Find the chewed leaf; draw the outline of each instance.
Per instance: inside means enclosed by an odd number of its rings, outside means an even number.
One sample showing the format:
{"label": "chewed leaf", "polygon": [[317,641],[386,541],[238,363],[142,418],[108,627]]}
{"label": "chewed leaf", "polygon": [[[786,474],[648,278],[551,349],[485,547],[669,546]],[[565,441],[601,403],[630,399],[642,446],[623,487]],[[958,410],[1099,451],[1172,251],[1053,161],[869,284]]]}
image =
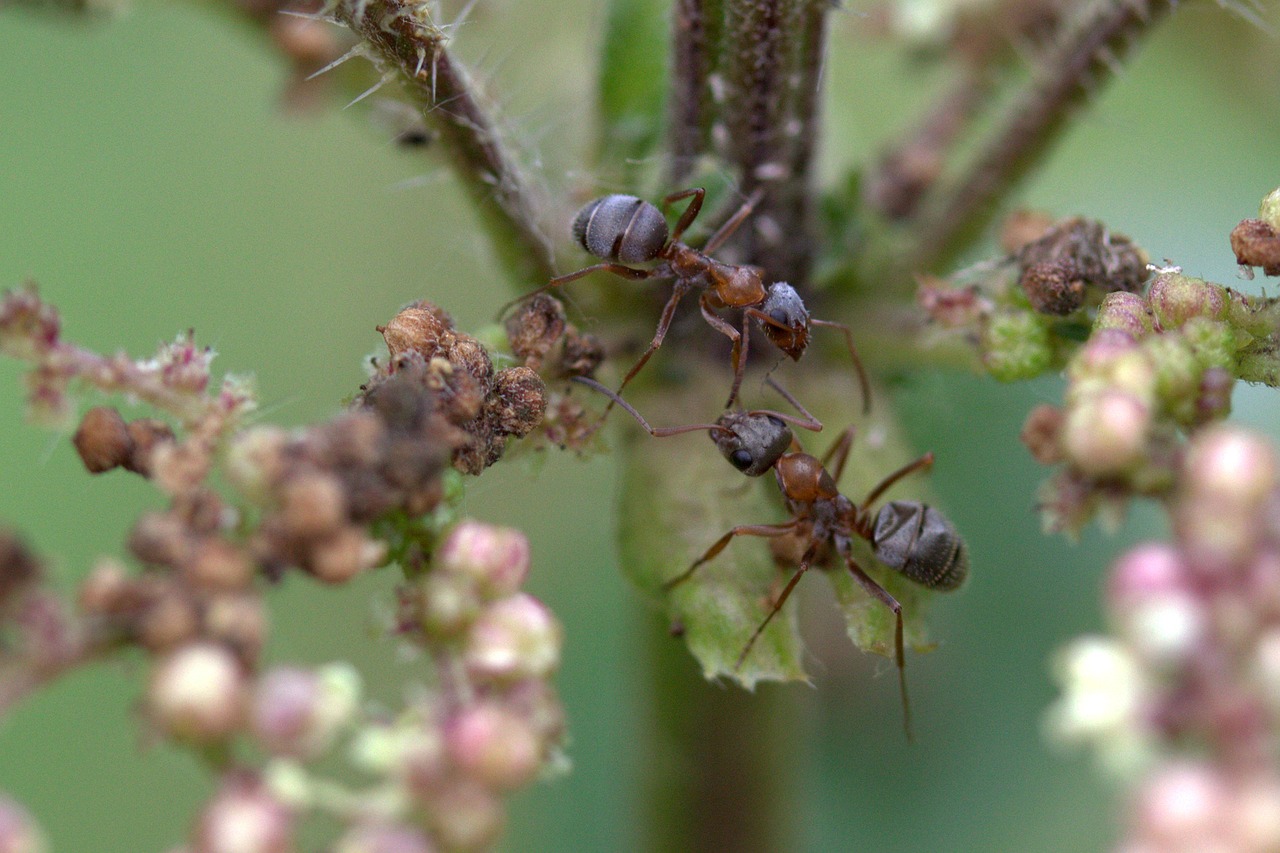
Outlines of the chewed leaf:
{"label": "chewed leaf", "polygon": [[774,565],[766,538],[739,536],[714,559],[702,566],[690,579],[668,592],[662,585],[685,570],[728,530],[740,524],[780,522],[786,520],[776,499],[770,500],[772,484],[745,479],[722,459],[705,436],[694,434],[656,440],[643,435],[627,444],[619,514],[621,554],[625,571],[637,586],[663,599],[673,624],[682,628],[684,639],[708,679],[728,676],[749,689],[762,680],[806,680],[801,660],[802,650],[790,604],[764,630],[740,668],[734,667],[746,643],[767,614],[771,595],[785,578]]}
{"label": "chewed leaf", "polygon": [[[845,617],[848,635],[859,648],[892,658],[895,654],[894,634],[895,620],[893,613],[884,603],[868,594],[850,572],[834,565],[828,573],[838,605]],[[927,651],[932,648],[924,618],[924,611],[933,593],[874,560],[870,555],[870,548],[855,546],[856,559],[866,572],[902,605],[904,618],[904,642],[908,650]]]}

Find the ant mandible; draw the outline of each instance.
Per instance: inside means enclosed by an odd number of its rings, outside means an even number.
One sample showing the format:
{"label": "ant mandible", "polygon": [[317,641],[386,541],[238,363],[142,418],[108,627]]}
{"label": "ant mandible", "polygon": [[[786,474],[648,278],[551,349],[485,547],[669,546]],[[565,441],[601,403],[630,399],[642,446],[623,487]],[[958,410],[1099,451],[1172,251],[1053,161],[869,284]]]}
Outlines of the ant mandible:
{"label": "ant mandible", "polygon": [[576,378],[613,398],[652,435],[663,436],[704,429],[730,464],[749,476],[759,476],[772,469],[792,519],[779,524],[739,525],[726,533],[686,570],[662,585],[667,592],[689,580],[701,566],[715,558],[735,537],[747,535],[765,537],[797,536],[807,544],[799,565],[738,656],[733,670],[740,669],[756,642],[826,545],[833,546],[860,587],[895,613],[895,654],[906,729],[910,737],[910,715],[905,676],[904,623],[901,604],[861,568],[851,552],[854,535],[868,542],[877,560],[922,586],[939,591],[954,590],[966,579],[969,565],[967,546],[950,520],[938,509],[917,501],[891,501],[873,513],[871,505],[903,477],[932,467],[933,453],[927,453],[886,476],[856,505],[836,487],[852,446],[854,427],[846,428],[820,460],[802,451],[784,420],[810,428],[818,422],[772,379],[766,380],[807,418],[802,420],[767,411],[727,412],[713,424],[652,429],[634,408],[592,379]]}
{"label": "ant mandible", "polygon": [[[869,411],[871,399],[869,382],[846,324],[812,318],[797,291],[785,281],[765,286],[760,266],[727,264],[711,257],[749,216],[762,195],[758,190],[711,236],[700,251],[680,241],[699,214],[705,197],[705,189],[697,186],[665,196],[663,207],[686,198],[692,199],[671,231],[660,209],[636,196],[616,194],[596,198],[580,209],[572,225],[573,238],[586,252],[605,261],[550,280],[546,285],[503,306],[502,313],[517,302],[601,270],[635,281],[656,278],[674,278],[673,291],[662,311],[653,339],[618,387],[619,394],[662,345],[680,301],[693,288],[701,289],[700,312],[708,324],[731,340],[734,378],[726,408],[733,407],[743,380],[748,349],[750,323],[753,318],[769,340],[793,360],[798,360],[807,348],[812,325],[836,329],[843,335],[860,381],[864,412]],[[716,312],[724,308],[743,308],[742,328],[736,328]],[[656,267],[641,270],[625,264],[660,261]]]}

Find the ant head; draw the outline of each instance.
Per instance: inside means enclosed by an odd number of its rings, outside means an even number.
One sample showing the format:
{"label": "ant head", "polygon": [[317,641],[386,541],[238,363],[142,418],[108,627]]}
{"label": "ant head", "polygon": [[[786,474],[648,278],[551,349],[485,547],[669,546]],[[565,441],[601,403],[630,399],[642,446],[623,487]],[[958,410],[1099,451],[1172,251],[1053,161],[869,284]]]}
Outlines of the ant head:
{"label": "ant head", "polygon": [[721,453],[736,469],[749,476],[760,476],[770,470],[781,456],[787,452],[793,440],[791,430],[780,418],[766,413],[754,412],[727,412],[715,422],[722,429],[710,431],[710,437]]}
{"label": "ant head", "polygon": [[769,286],[767,296],[759,308],[770,320],[757,319],[760,327],[772,343],[794,360],[798,360],[807,347],[809,339],[809,314],[798,292],[786,282],[778,282]]}
{"label": "ant head", "polygon": [[640,263],[656,259],[667,242],[669,233],[667,224],[662,214],[654,205],[635,196],[616,194],[593,199],[579,211],[572,226],[574,240],[589,253],[605,260],[627,263]]}

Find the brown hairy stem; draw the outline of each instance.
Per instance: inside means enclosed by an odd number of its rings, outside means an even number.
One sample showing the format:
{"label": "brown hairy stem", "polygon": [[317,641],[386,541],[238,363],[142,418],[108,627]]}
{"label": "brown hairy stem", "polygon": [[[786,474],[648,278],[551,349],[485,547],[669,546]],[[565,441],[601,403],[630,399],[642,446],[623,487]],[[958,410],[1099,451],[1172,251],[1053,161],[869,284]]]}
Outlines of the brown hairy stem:
{"label": "brown hairy stem", "polygon": [[490,238],[513,281],[522,289],[531,281],[543,281],[554,275],[552,243],[540,225],[540,216],[547,207],[518,167],[518,159],[508,147],[479,90],[447,48],[447,34],[429,18],[421,4],[391,0],[343,0],[333,13],[369,44],[381,61],[391,66],[430,125],[439,130],[442,145],[450,153],[456,171],[480,211]]}

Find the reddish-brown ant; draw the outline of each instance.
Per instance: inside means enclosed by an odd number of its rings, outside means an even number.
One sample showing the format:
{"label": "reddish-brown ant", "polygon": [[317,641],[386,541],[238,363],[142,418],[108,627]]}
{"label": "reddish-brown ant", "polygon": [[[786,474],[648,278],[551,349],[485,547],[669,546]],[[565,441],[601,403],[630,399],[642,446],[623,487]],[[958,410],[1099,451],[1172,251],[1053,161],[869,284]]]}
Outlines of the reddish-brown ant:
{"label": "reddish-brown ant", "polygon": [[910,734],[910,716],[905,677],[904,624],[901,603],[863,570],[852,554],[853,536],[868,541],[877,560],[922,586],[939,591],[954,590],[967,578],[968,548],[950,520],[936,508],[917,501],[891,501],[873,513],[870,506],[893,485],[911,473],[932,467],[934,456],[929,452],[885,477],[856,505],[836,487],[852,446],[854,427],[846,428],[821,459],[802,451],[784,420],[804,425],[818,422],[772,380],[766,380],[805,415],[805,421],[766,411],[728,412],[712,424],[652,429],[633,407],[595,381],[578,379],[615,399],[652,435],[663,436],[705,429],[722,454],[735,468],[750,476],[759,476],[772,468],[792,519],[779,524],[740,525],[729,530],[686,570],[663,585],[668,592],[691,578],[699,567],[715,558],[736,536],[795,537],[806,544],[799,565],[735,661],[735,672],[742,666],[756,642],[824,548],[833,546],[858,584],[895,614],[895,652],[906,728]]}
{"label": "reddish-brown ant", "polygon": [[[593,199],[578,212],[571,229],[575,240],[585,251],[605,261],[550,280],[546,285],[504,306],[564,285],[601,269],[630,280],[674,278],[673,292],[663,309],[652,341],[621,382],[619,394],[663,343],[680,300],[692,289],[701,289],[700,310],[707,323],[731,340],[734,378],[726,408],[733,406],[743,380],[749,344],[750,323],[753,318],[769,340],[793,360],[798,360],[808,346],[811,326],[829,327],[842,332],[858,375],[866,412],[871,400],[868,380],[847,325],[811,318],[798,292],[786,281],[765,286],[761,267],[724,263],[712,257],[751,213],[761,194],[754,194],[708,240],[700,251],[680,241],[700,212],[706,191],[698,186],[668,195],[663,201],[664,207],[687,197],[692,199],[671,231],[660,209],[636,196],[616,194]],[[736,328],[716,312],[724,308],[743,308],[742,328]],[[659,261],[653,268],[638,269],[625,264]]]}

